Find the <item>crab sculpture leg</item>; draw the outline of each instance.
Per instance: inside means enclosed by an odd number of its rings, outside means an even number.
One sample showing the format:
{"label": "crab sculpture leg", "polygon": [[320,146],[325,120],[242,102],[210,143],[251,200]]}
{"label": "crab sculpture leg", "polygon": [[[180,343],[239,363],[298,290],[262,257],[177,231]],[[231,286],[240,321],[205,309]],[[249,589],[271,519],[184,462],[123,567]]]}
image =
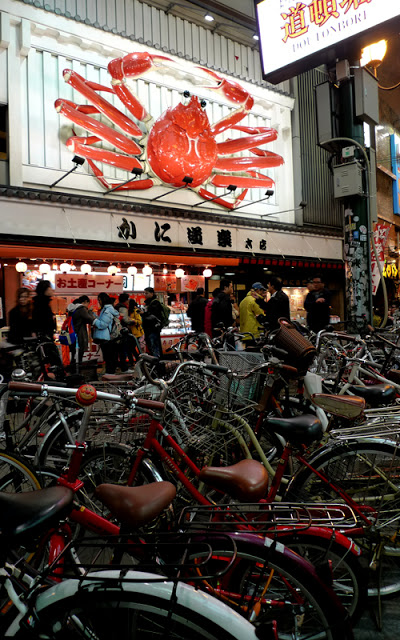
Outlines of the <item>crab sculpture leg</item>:
{"label": "crab sculpture leg", "polygon": [[[59,99],[54,102],[56,110],[77,125],[96,135],[86,137],[73,135],[65,145],[73,152],[87,159],[89,165],[97,179],[106,189],[119,187],[119,183],[108,184],[95,161],[102,162],[130,172],[135,168],[143,168],[138,159],[131,156],[141,156],[144,149],[126,135],[141,139],[146,135],[137,125],[109,102],[96,92],[103,91],[115,94],[138,121],[149,122],[151,118],[144,107],[125,85],[126,77],[132,76],[132,69],[136,70],[136,75],[141,75],[163,61],[172,60],[167,57],[142,53],[132,53],[127,56],[111,61],[108,68],[112,76],[112,88],[89,81],[70,69],[64,70],[63,74],[64,80],[87,99],[92,105],[79,105],[65,99]],[[161,183],[156,179],[146,178],[120,186],[122,190],[142,190]],[[104,114],[127,135],[122,134],[92,117],[91,114]],[[110,151],[91,146],[104,140],[127,154]]]}

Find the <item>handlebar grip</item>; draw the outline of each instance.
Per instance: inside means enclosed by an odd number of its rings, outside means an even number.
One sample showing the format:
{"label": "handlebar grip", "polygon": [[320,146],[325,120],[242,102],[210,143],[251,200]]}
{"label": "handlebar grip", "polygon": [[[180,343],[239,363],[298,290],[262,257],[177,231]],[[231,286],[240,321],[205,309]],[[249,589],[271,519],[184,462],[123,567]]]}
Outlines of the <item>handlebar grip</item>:
{"label": "handlebar grip", "polygon": [[139,361],[143,361],[150,364],[155,364],[159,362],[159,358],[152,356],[149,354],[141,353],[138,359]]}
{"label": "handlebar grip", "polygon": [[272,353],[279,357],[287,357],[289,354],[286,350],[273,346],[272,345],[270,349]]}
{"label": "handlebar grip", "polygon": [[204,368],[205,368],[211,371],[217,371],[215,372],[225,373],[225,374],[230,372],[230,369],[227,367],[222,366],[213,364],[206,364]]}
{"label": "handlebar grip", "polygon": [[20,391],[36,393],[42,393],[42,384],[23,382],[12,381],[8,383],[8,387],[10,391]]}
{"label": "handlebar grip", "polygon": [[148,399],[136,398],[136,404],[138,407],[142,407],[144,409],[151,409],[155,411],[163,411],[165,406],[163,402]]}
{"label": "handlebar grip", "polygon": [[282,364],[281,366],[280,364],[280,368],[288,374],[293,376],[296,377],[298,376],[298,372],[297,368],[293,367],[289,365]]}

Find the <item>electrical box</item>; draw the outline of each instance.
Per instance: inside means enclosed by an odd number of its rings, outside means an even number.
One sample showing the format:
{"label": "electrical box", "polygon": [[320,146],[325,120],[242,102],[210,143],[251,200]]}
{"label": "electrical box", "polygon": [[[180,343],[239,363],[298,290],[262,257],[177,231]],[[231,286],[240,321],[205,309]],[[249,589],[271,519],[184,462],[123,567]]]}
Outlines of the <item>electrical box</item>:
{"label": "electrical box", "polygon": [[355,112],[355,116],[371,125],[375,125],[379,124],[379,108],[378,85],[378,80],[368,71],[364,68],[355,68],[354,73]]}
{"label": "electrical box", "polygon": [[354,195],[363,195],[363,169],[359,162],[355,161],[339,165],[333,167],[334,175],[334,198],[342,198]]}

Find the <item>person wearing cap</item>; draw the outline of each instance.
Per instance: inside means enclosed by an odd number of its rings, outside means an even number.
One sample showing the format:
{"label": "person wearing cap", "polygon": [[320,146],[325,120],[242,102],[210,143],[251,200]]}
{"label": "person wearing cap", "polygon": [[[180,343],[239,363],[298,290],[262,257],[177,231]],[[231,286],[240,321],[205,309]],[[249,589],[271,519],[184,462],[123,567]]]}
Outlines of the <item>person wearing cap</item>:
{"label": "person wearing cap", "polygon": [[[246,296],[241,302],[239,306],[240,331],[244,333],[249,332],[256,338],[258,338],[263,330],[263,325],[257,320],[265,317],[265,316],[262,306],[265,306],[266,287],[260,282],[255,282]],[[243,338],[243,343],[247,347],[255,343],[254,342],[250,335]]]}
{"label": "person wearing cap", "polygon": [[269,280],[267,287],[268,292],[270,295],[268,302],[263,307],[269,327],[272,330],[279,328],[279,324],[278,322],[279,318],[285,318],[290,320],[290,302],[287,294],[282,291],[282,281],[277,277],[272,276]]}

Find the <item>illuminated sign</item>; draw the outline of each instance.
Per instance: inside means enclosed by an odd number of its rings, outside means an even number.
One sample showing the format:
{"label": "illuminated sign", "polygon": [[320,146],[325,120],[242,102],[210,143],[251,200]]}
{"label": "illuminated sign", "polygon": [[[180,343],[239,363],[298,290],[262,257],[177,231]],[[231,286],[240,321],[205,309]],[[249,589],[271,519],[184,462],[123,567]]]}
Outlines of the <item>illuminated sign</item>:
{"label": "illuminated sign", "polygon": [[359,54],[364,46],[371,43],[371,38],[377,36],[384,37],[393,30],[399,30],[400,22],[400,3],[395,0],[316,0],[301,2],[294,0],[256,0],[256,5],[260,39],[263,72],[267,81],[277,83],[328,61]]}
{"label": "illuminated sign", "polygon": [[391,161],[392,169],[392,173],[397,177],[393,182],[393,212],[398,215],[400,215],[400,137],[393,133],[390,137]]}

